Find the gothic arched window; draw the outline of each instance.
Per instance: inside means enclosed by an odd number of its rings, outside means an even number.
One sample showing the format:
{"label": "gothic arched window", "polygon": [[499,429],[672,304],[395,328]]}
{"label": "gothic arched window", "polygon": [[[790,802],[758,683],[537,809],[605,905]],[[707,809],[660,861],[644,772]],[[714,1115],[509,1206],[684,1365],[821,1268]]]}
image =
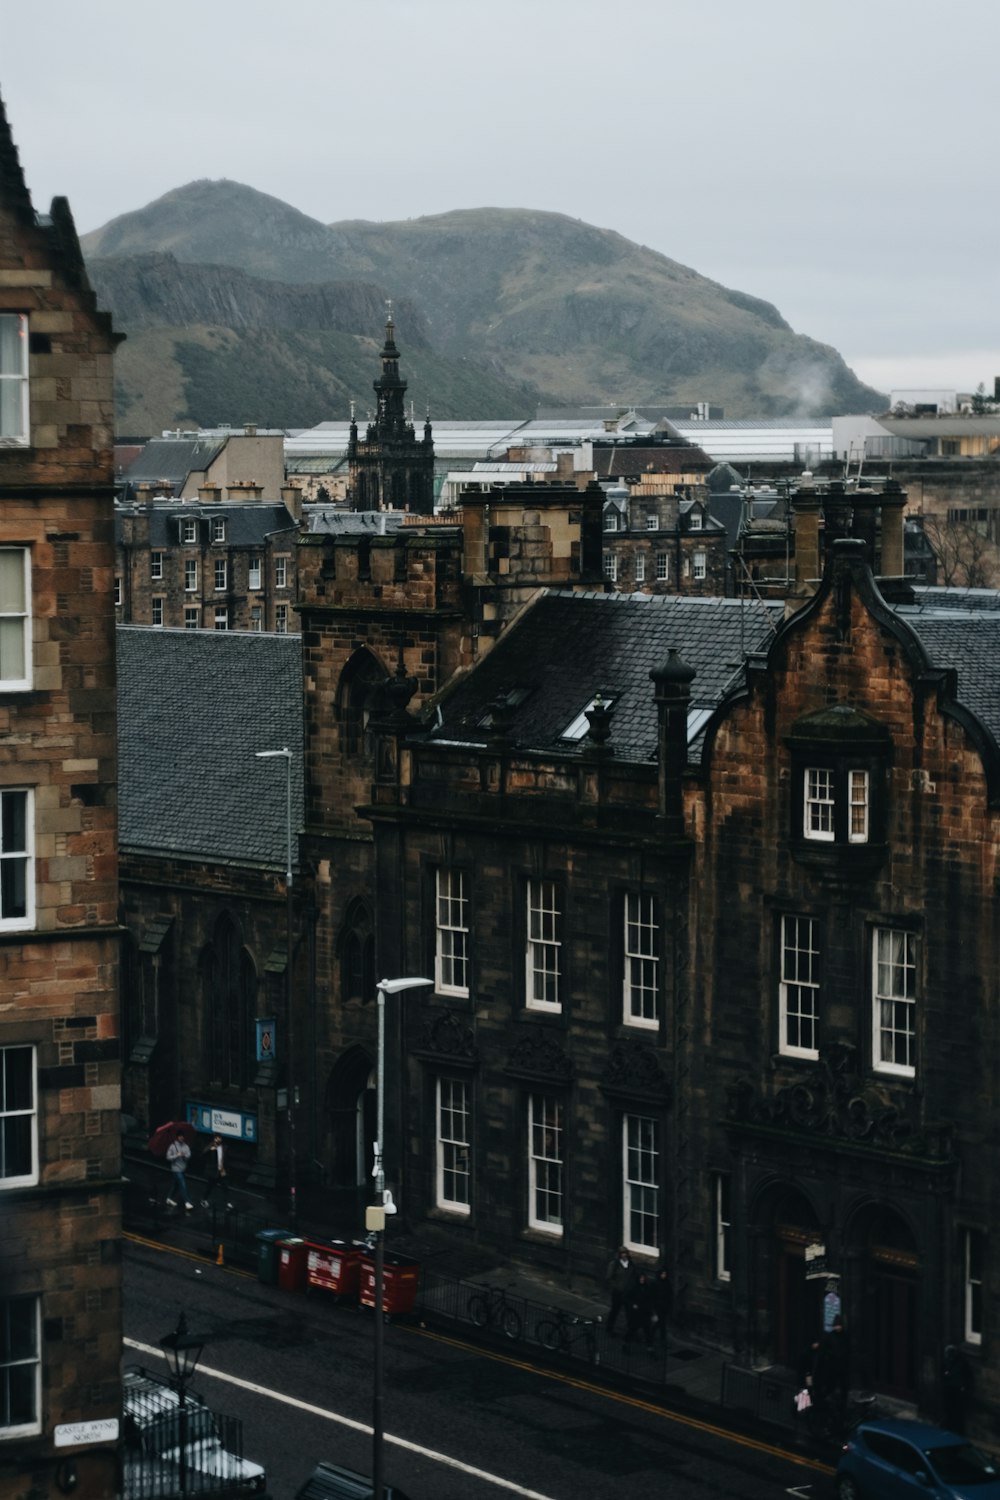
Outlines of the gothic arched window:
{"label": "gothic arched window", "polygon": [[341,723],[341,745],[348,753],[355,754],[362,750],[365,731],[372,706],[376,688],[386,680],[387,674],[373,654],[365,647],[355,652],[347,663],[341,675],[336,702],[337,717]]}
{"label": "gothic arched window", "polygon": [[374,927],[369,909],[364,901],[356,900],[350,904],[346,914],[340,946],[341,1003],[357,1002],[373,1000],[375,989],[375,954]]}
{"label": "gothic arched window", "polygon": [[218,920],[212,944],[202,955],[203,994],[209,1074],[211,1081],[226,1087],[242,1088],[247,1086],[250,1074],[254,1019],[256,1015],[257,974],[253,961],[243,945],[238,927],[229,916],[225,915]]}

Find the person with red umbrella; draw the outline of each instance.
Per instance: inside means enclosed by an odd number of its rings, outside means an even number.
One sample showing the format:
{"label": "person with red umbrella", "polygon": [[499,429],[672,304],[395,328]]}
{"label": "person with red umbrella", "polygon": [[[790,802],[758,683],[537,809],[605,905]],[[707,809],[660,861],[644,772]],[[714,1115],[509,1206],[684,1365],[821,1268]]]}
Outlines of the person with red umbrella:
{"label": "person with red umbrella", "polygon": [[166,1158],[174,1175],[172,1194],[168,1195],[167,1202],[171,1206],[177,1207],[178,1200],[174,1193],[183,1197],[185,1210],[193,1210],[193,1204],[189,1199],[186,1181],[186,1170],[191,1157],[191,1149],[184,1137],[179,1132],[166,1150]]}

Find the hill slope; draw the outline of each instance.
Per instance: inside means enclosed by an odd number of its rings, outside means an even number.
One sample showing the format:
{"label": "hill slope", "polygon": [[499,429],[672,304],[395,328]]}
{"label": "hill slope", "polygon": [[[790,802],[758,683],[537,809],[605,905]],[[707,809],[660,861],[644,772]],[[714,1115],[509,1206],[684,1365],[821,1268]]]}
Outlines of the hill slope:
{"label": "hill slope", "polygon": [[[399,335],[411,387],[416,384],[409,354],[426,339],[443,354],[486,366],[501,388],[537,391],[552,403],[722,401],[729,416],[812,415],[878,408],[880,395],[858,381],[835,350],[793,332],[772,305],[712,282],[686,266],[615,234],[554,213],[500,209],[467,210],[397,223],[344,222],[325,226],[277,200],[234,182],[191,183],[83,238],[88,259],[105,258],[103,295],[127,333],[144,314],[105,267],[112,256],[124,279],[126,259],[168,250],[180,263],[199,265],[197,275],[207,287],[209,266],[234,266],[256,279],[252,305],[241,297],[246,326],[288,331],[293,304],[305,318],[320,304],[290,295],[292,286],[322,288],[322,316],[332,316],[342,333],[345,315],[332,289],[340,284],[357,318],[385,293],[410,304],[411,328]],[[437,410],[433,391],[413,391]],[[352,331],[378,337],[370,324]],[[469,409],[447,415],[481,415]]]}

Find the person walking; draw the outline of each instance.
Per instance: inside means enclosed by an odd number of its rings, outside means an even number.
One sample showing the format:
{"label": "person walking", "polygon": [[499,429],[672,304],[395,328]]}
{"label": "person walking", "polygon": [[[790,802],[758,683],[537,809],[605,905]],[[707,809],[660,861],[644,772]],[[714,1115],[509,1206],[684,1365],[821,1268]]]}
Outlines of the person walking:
{"label": "person walking", "polygon": [[971,1388],[971,1371],[968,1360],[955,1345],[949,1345],[945,1348],[942,1369],[942,1395],[945,1427],[958,1434],[965,1432],[966,1409]]}
{"label": "person walking", "polygon": [[627,1351],[630,1347],[633,1339],[637,1334],[641,1337],[648,1351],[652,1352],[653,1336],[652,1327],[654,1304],[654,1286],[650,1275],[644,1270],[639,1270],[626,1294],[625,1308],[626,1322],[626,1330],[624,1346]]}
{"label": "person walking", "polygon": [[178,1132],[166,1150],[166,1159],[170,1166],[173,1177],[173,1184],[166,1203],[175,1208],[179,1200],[183,1200],[186,1210],[193,1210],[193,1204],[190,1200],[186,1180],[186,1172],[191,1156],[191,1148]]}
{"label": "person walking", "polygon": [[626,1295],[630,1288],[635,1274],[634,1267],[628,1248],[622,1245],[609,1263],[605,1279],[610,1293],[610,1305],[606,1328],[609,1335],[613,1333],[620,1314],[624,1314]]}
{"label": "person walking", "polygon": [[[203,1152],[205,1158],[206,1184],[205,1195],[200,1204],[205,1208],[209,1207],[214,1194],[221,1187],[226,1185],[227,1173],[225,1165],[225,1149],[222,1137],[216,1133]],[[225,1205],[227,1210],[232,1210],[233,1204],[227,1201]]]}
{"label": "person walking", "polygon": [[661,1260],[657,1266],[653,1281],[652,1297],[656,1336],[662,1347],[666,1350],[667,1342],[667,1327],[672,1309],[672,1287],[669,1270],[665,1260]]}

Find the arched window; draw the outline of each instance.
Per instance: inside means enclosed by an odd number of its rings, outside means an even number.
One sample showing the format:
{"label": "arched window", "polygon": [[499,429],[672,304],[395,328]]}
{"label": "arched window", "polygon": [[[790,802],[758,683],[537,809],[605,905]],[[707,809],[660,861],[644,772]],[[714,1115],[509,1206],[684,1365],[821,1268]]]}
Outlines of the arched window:
{"label": "arched window", "polygon": [[376,688],[385,681],[388,675],[377,659],[369,650],[362,648],[354,653],[342,671],[336,699],[336,711],[341,727],[341,744],[345,751],[354,755],[361,750]]}
{"label": "arched window", "polygon": [[351,903],[346,914],[340,945],[341,1003],[353,1001],[357,1003],[373,999],[375,990],[375,958],[374,925],[367,904],[360,899]]}
{"label": "arched window", "polygon": [[240,931],[229,915],[223,915],[217,923],[212,945],[204,951],[201,965],[209,1074],[211,1081],[226,1087],[245,1088],[250,1078],[252,1033],[256,1009],[257,974],[253,962],[243,945]]}

